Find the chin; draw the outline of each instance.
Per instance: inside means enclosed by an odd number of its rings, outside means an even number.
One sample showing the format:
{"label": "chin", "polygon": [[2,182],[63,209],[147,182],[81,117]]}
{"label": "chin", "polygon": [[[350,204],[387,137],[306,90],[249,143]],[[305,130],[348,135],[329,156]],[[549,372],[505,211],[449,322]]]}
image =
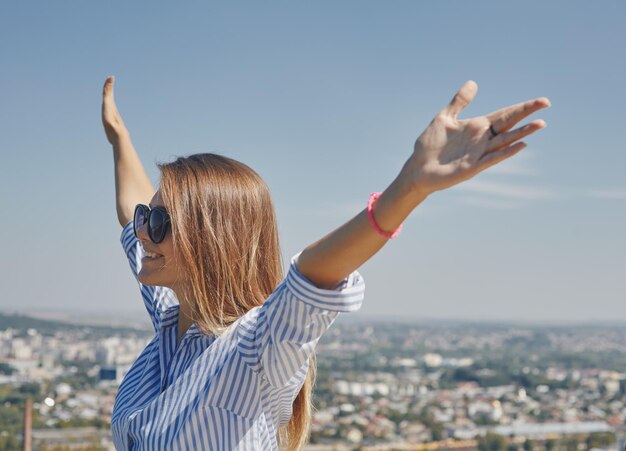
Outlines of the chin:
{"label": "chin", "polygon": [[155,277],[155,275],[147,274],[143,274],[143,272],[140,272],[137,277],[139,282],[144,285],[153,286],[168,286],[168,284],[163,279],[159,277]]}

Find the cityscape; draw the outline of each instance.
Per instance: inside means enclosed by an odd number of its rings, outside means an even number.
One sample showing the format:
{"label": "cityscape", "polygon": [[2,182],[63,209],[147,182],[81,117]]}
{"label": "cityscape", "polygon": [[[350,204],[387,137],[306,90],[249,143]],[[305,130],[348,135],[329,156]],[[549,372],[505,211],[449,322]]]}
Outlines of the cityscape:
{"label": "cityscape", "polygon": [[[486,450],[544,450],[623,449],[626,437],[626,328],[620,325],[540,325],[368,319],[341,315],[317,345],[317,382],[314,391],[314,412],[309,450],[473,449]],[[47,450],[76,449],[113,450],[109,427],[116,391],[127,370],[154,334],[149,328],[98,326],[37,319],[22,315],[0,314],[0,450],[22,450],[25,403],[32,403],[32,449]]]}

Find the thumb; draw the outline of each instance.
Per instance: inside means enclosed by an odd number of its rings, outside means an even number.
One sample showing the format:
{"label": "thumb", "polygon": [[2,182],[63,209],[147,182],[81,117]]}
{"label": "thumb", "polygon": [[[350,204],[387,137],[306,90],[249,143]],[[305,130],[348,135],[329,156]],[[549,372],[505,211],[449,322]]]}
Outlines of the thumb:
{"label": "thumb", "polygon": [[478,88],[477,84],[474,81],[470,80],[463,84],[463,85],[455,95],[451,101],[449,105],[444,108],[443,112],[448,114],[454,118],[456,118],[461,111],[472,101],[475,96],[477,92]]}

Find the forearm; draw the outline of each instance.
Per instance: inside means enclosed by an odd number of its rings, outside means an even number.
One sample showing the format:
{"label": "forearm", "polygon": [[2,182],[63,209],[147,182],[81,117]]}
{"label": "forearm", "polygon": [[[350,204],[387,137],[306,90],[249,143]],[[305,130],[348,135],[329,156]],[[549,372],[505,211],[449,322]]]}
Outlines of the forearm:
{"label": "forearm", "polygon": [[[512,130],[513,126],[533,112],[551,106],[547,98],[539,98],[503,108],[487,115],[465,120],[458,119],[458,114],[473,100],[478,86],[472,81],[468,81],[460,89],[449,104],[438,113],[416,141],[412,154],[403,167],[399,175],[374,205],[373,214],[376,223],[383,230],[390,232],[399,226],[406,218],[430,193],[448,188],[471,178],[490,167],[513,156],[527,145],[519,140],[545,127],[545,122],[540,120]],[[378,234],[369,223],[365,209],[346,224],[306,248],[301,254],[297,263],[299,271],[314,284],[321,288],[333,288],[383,247],[387,240]]]}
{"label": "forearm", "polygon": [[131,220],[133,216],[135,206],[139,203],[148,204],[154,195],[155,191],[138,156],[127,131],[124,131],[113,144],[116,197],[116,206],[119,223],[123,226]]}
{"label": "forearm", "polygon": [[[369,221],[366,208],[352,219],[337,229],[316,242],[308,246],[300,255],[298,259],[298,270],[315,285],[321,288],[334,288],[338,283],[368,260],[382,248],[388,240],[375,231]],[[408,216],[427,196],[417,192],[399,175],[379,198],[374,205],[373,213],[376,224],[385,231],[391,231],[397,228]]]}

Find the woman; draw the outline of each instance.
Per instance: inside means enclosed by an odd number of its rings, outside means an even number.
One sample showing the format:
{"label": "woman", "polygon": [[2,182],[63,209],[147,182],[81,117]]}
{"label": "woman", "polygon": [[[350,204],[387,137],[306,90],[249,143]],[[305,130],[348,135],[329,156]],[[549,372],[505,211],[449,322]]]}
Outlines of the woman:
{"label": "woman", "polygon": [[275,216],[268,188],[254,171],[242,163],[214,154],[192,155],[161,166],[160,188],[155,192],[136,153],[114,101],[112,76],[104,83],[102,115],[105,132],[114,152],[117,211],[124,247],[155,330],[155,336],[130,369],[119,388],[112,417],[113,438],[118,449],[170,449],[251,450],[300,449],[307,441],[311,415],[311,392],[315,371],[314,347],[339,313],[357,310],[363,298],[364,282],[357,269],[400,231],[401,223],[429,194],[453,186],[510,157],[526,147],[520,140],[546,126],[541,119],[512,130],[516,123],[538,110],[550,106],[548,99],[541,98],[510,106],[484,116],[461,121],[456,116],[471,102],[478,88],[473,81],[466,82],[446,107],[438,113],[415,143],[414,150],[393,182],[382,194],[372,194],[363,212],[293,257],[287,276],[283,279]]}

